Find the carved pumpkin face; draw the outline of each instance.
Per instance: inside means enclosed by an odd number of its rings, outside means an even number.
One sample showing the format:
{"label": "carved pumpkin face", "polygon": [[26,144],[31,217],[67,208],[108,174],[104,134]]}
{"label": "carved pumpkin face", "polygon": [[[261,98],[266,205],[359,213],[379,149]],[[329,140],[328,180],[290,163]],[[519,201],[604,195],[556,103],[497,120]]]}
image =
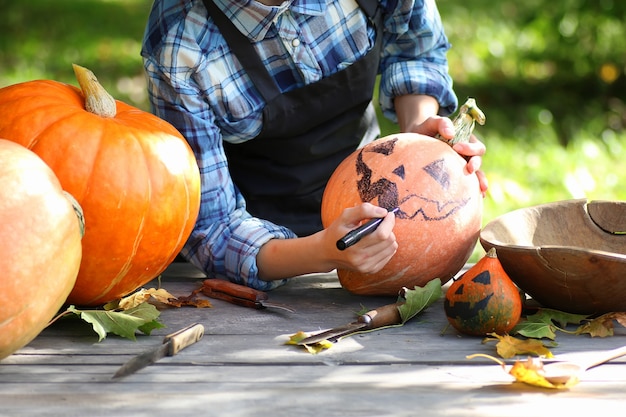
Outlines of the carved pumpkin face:
{"label": "carved pumpkin face", "polygon": [[390,209],[398,207],[394,232],[399,245],[398,251],[387,265],[376,274],[362,274],[351,271],[338,270],[341,284],[353,293],[364,294],[395,295],[401,287],[421,286],[435,278],[439,278],[445,283],[460,270],[471,254],[476,244],[481,225],[482,207],[482,198],[476,176],[465,171],[466,161],[446,144],[431,137],[406,133],[379,139],[354,152],[339,165],[328,182],[322,202],[322,221],[326,227],[335,220],[345,208],[368,202]]}
{"label": "carved pumpkin face", "polygon": [[[468,204],[470,198],[465,196],[460,199],[450,199],[446,193],[451,187],[451,178],[454,174],[449,171],[448,163],[444,157],[431,161],[421,167],[415,163],[405,166],[404,154],[400,160],[391,157],[394,153],[398,138],[379,143],[374,142],[373,146],[360,150],[357,155],[356,166],[356,173],[362,175],[357,182],[357,189],[362,202],[369,202],[391,210],[396,207],[400,208],[395,217],[402,219],[413,219],[418,218],[425,221],[439,221],[451,216]],[[432,194],[420,189],[415,189],[414,185],[419,181],[428,181],[429,176],[434,182],[433,187],[440,186],[443,200],[432,200]],[[385,167],[389,169],[387,173],[379,167]]]}
{"label": "carved pumpkin face", "polygon": [[497,257],[495,249],[492,249],[468,271],[451,284],[446,293],[444,303],[444,308],[448,320],[452,326],[462,333],[471,335],[484,336],[492,333],[505,334],[512,330],[520,319],[522,308],[522,301],[518,290],[504,270]]}

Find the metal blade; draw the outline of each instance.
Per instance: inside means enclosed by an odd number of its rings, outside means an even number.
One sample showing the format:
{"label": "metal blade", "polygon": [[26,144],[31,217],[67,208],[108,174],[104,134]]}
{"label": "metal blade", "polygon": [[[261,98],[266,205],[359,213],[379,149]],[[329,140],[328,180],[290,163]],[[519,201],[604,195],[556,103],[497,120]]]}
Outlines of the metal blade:
{"label": "metal blade", "polygon": [[265,301],[260,301],[259,304],[264,308],[272,308],[281,309],[295,314],[296,310],[287,305],[279,303],[276,303],[263,300]]}
{"label": "metal blade", "polygon": [[313,335],[302,340],[297,343],[299,345],[309,345],[321,342],[322,341],[327,340],[334,343],[341,338],[356,332],[360,330],[368,327],[368,323],[360,322],[355,322],[342,326],[338,327]]}
{"label": "metal blade", "polygon": [[132,358],[119,368],[112,378],[114,379],[123,377],[131,374],[145,367],[154,363],[168,354],[171,342],[168,342],[161,345],[157,348],[143,353]]}

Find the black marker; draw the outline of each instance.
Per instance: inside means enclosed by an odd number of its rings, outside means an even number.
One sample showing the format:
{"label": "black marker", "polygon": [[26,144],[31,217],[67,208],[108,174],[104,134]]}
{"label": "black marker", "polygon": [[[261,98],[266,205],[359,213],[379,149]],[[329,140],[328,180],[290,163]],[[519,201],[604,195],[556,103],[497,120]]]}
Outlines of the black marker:
{"label": "black marker", "polygon": [[[372,219],[355,229],[349,232],[343,237],[337,241],[336,245],[339,250],[344,250],[360,241],[363,237],[373,232],[379,225],[384,219],[384,217]],[[399,210],[399,206],[389,211],[395,214]]]}

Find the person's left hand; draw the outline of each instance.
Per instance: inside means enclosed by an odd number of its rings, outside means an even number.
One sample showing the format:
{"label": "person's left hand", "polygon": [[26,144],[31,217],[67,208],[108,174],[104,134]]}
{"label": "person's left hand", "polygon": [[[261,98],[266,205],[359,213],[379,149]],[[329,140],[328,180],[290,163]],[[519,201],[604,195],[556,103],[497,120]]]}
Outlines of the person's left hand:
{"label": "person's left hand", "polygon": [[[482,162],[482,157],[486,151],[486,146],[472,134],[469,142],[454,144],[453,149],[467,160],[466,168],[468,173],[474,173],[477,175],[481,192],[485,196],[488,186],[488,182],[484,172],[480,170]],[[419,125],[415,132],[434,137],[437,133],[445,139],[452,139],[455,133],[452,121],[448,117],[432,116]]]}

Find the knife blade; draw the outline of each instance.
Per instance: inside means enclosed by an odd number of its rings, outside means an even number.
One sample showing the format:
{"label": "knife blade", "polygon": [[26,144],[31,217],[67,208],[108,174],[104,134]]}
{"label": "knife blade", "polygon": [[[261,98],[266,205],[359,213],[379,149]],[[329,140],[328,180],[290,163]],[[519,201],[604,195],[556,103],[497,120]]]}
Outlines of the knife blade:
{"label": "knife blade", "polygon": [[400,312],[398,308],[402,303],[394,303],[370,311],[359,316],[357,321],[322,332],[303,339],[296,344],[301,345],[311,345],[326,340],[334,343],[342,338],[361,331],[370,330],[391,325],[402,323]]}
{"label": "knife blade", "polygon": [[231,303],[237,305],[250,308],[261,309],[269,307],[282,309],[294,313],[294,309],[286,305],[268,301],[269,297],[267,293],[250,287],[234,283],[223,279],[211,278],[203,281],[202,291],[204,295],[211,298],[220,299]]}
{"label": "knife blade", "polygon": [[183,349],[199,341],[204,336],[204,326],[198,323],[194,323],[178,331],[165,336],[162,345],[156,348],[145,352],[132,358],[119,368],[112,378],[117,379],[131,374],[145,367],[154,363],[165,356],[173,356]]}

